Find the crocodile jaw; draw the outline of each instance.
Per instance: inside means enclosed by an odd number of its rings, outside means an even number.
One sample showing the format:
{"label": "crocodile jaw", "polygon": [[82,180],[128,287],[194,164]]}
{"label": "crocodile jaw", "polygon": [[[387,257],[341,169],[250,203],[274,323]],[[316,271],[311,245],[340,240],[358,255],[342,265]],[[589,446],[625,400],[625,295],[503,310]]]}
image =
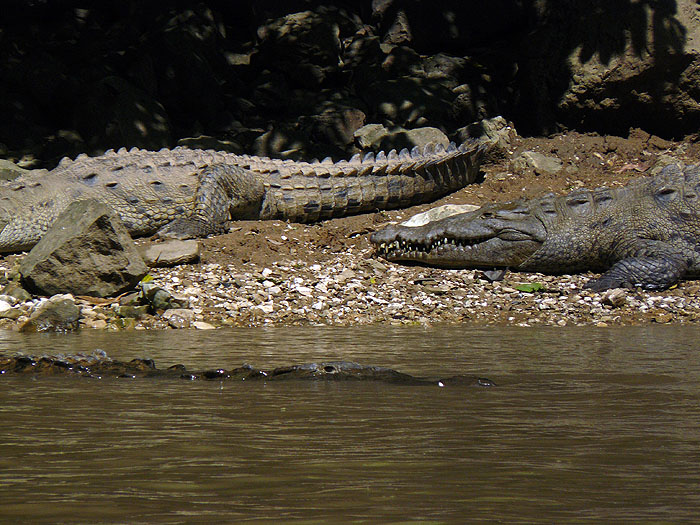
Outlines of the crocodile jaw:
{"label": "crocodile jaw", "polygon": [[388,243],[382,243],[377,246],[377,255],[393,262],[411,262],[433,266],[448,268],[517,267],[541,247],[541,243],[533,240],[506,240],[496,237],[482,240],[473,244],[455,239],[445,238],[429,244],[416,244],[398,240]]}
{"label": "crocodile jaw", "polygon": [[435,221],[422,226],[410,227],[399,225],[391,225],[373,234],[370,240],[376,247],[378,255],[392,262],[411,262],[433,266],[453,268],[518,267],[541,247],[546,237],[546,232],[541,222],[532,218],[515,220],[511,217],[505,219],[501,216],[484,218],[481,209],[477,211],[456,215]]}

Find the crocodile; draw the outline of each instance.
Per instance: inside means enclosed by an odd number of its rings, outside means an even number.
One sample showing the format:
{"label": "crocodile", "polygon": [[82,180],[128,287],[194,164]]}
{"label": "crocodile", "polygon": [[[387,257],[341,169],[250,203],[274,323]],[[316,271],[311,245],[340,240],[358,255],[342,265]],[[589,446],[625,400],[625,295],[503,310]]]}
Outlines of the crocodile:
{"label": "crocodile", "polygon": [[619,188],[580,189],[563,196],[548,194],[536,199],[487,204],[474,211],[456,214],[418,226],[390,225],[370,236],[379,255],[391,261],[416,263],[448,268],[509,268],[515,270],[559,274],[591,271],[604,273],[585,284],[585,288],[597,291],[621,287],[655,290],[668,288],[683,279],[700,277],[700,165],[685,166],[669,165],[656,176],[638,178]]}
{"label": "crocodile", "polygon": [[73,201],[94,199],[109,206],[118,214],[132,236],[157,235],[170,238],[202,237],[224,231],[228,221],[248,219],[278,219],[296,222],[313,222],[330,218],[408,206],[433,201],[476,180],[481,159],[493,144],[487,141],[470,140],[460,145],[415,147],[411,150],[370,153],[335,162],[328,158],[321,161],[304,162],[181,147],[152,151],[135,148],[106,151],[102,156],[79,155],[73,160],[65,158],[48,173],[29,172],[11,181],[0,184],[0,253],[26,250],[36,244],[62,211]]}
{"label": "crocodile", "polygon": [[0,377],[15,375],[37,377],[64,375],[97,378],[131,379],[142,378],[231,381],[288,381],[292,380],[307,381],[366,381],[400,385],[465,386],[492,387],[496,384],[487,378],[465,375],[457,375],[441,378],[429,378],[413,376],[387,367],[366,365],[348,361],[338,361],[316,362],[284,366],[265,370],[246,365],[231,369],[213,368],[202,370],[188,370],[182,363],[159,369],[153,360],[138,358],[127,361],[114,360],[101,350],[95,350],[92,354],[56,355],[46,355],[38,356],[22,354],[8,355],[0,353]]}

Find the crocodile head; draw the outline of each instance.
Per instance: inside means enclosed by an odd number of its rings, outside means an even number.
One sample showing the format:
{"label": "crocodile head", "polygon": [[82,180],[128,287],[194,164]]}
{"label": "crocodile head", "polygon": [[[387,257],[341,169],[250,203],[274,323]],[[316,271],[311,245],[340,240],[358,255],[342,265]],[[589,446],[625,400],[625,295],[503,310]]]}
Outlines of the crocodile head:
{"label": "crocodile head", "polygon": [[543,245],[546,237],[545,225],[521,202],[488,205],[471,212],[457,214],[418,226],[391,225],[373,234],[369,240],[377,246],[377,253],[388,260],[399,262],[411,262],[448,268],[518,267]]}

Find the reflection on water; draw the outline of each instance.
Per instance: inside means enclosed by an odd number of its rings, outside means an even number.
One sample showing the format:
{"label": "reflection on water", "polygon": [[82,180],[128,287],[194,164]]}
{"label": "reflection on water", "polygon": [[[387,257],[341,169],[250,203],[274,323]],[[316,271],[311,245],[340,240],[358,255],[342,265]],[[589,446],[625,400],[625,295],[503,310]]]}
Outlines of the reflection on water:
{"label": "reflection on water", "polygon": [[248,364],[265,367],[313,361],[343,359],[390,367],[417,375],[476,374],[495,380],[497,388],[433,388],[361,383],[236,383],[17,377],[0,378],[0,522],[171,523],[305,520],[309,522],[422,520],[435,522],[585,520],[598,521],[692,521],[699,514],[700,359],[694,345],[699,330],[682,327],[595,329],[434,328],[402,327],[325,328],[248,329],[208,332],[91,333],[62,336],[0,334],[0,352],[65,353],[103,349],[113,358],[151,357],[161,368],[178,362],[192,368]]}

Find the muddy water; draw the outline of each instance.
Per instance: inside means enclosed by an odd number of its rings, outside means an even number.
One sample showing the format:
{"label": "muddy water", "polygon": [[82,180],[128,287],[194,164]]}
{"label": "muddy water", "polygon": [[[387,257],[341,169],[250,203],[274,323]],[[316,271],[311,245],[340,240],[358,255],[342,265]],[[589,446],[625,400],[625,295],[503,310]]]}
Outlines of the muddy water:
{"label": "muddy water", "polygon": [[475,374],[493,379],[497,388],[445,388],[356,383],[228,383],[172,380],[0,377],[0,523],[233,523],[247,521],[362,522],[585,521],[596,522],[693,521],[700,516],[700,362],[697,329],[656,327],[611,329],[377,328],[285,328],[198,332],[185,331],[26,337],[0,332],[0,352],[53,353],[104,350],[113,358],[152,357],[161,368],[179,362],[193,369],[249,363],[261,367],[321,360],[342,359],[392,367],[415,375]]}

